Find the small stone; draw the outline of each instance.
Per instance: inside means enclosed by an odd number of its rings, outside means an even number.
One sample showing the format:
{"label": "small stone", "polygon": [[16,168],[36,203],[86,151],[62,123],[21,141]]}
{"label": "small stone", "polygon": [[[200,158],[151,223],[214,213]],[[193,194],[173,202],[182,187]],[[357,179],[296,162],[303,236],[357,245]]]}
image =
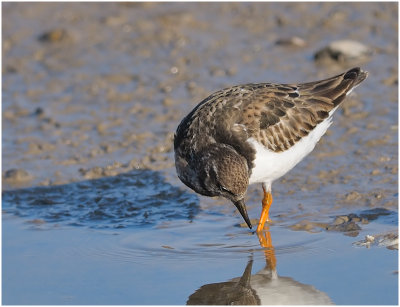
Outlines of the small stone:
{"label": "small stone", "polygon": [[108,128],[107,124],[103,123],[100,123],[96,125],[96,129],[99,134],[102,135],[106,134],[106,133],[108,129]]}
{"label": "small stone", "polygon": [[379,175],[380,174],[380,170],[378,169],[374,169],[371,173],[371,175]]}
{"label": "small stone", "polygon": [[304,47],[306,44],[305,40],[302,39],[302,38],[295,36],[288,38],[284,38],[278,39],[275,43],[278,45],[283,45],[300,47]]}
{"label": "small stone", "polygon": [[338,216],[333,223],[333,225],[338,225],[346,223],[349,220],[347,216]]}
{"label": "small stone", "polygon": [[42,42],[47,42],[51,43],[60,42],[67,39],[69,36],[69,35],[66,30],[62,29],[54,29],[47,32],[45,32],[38,37],[38,40]]}
{"label": "small stone", "polygon": [[354,221],[353,220],[358,218],[359,217],[355,214],[353,213],[349,213],[351,214],[348,214],[348,217],[350,221]]}
{"label": "small stone", "polygon": [[361,230],[360,225],[359,227],[356,223],[352,222],[348,222],[350,223],[347,223],[345,228],[344,231],[350,231]]}
{"label": "small stone", "polygon": [[391,161],[391,158],[387,156],[381,156],[379,159],[380,162],[387,162]]}
{"label": "small stone", "polygon": [[365,240],[367,242],[372,242],[370,243],[374,242],[375,238],[375,237],[370,235],[366,235]]}
{"label": "small stone", "polygon": [[329,59],[338,62],[345,62],[359,60],[364,60],[373,54],[372,49],[356,41],[350,40],[339,40],[332,42],[327,46],[316,52],[314,56],[315,61],[319,61]]}
{"label": "small stone", "polygon": [[162,93],[170,93],[172,90],[172,86],[168,85],[160,85],[160,87],[159,88]]}
{"label": "small stone", "polygon": [[141,164],[137,159],[133,159],[128,163],[128,167],[134,169],[139,169],[141,168]]}
{"label": "small stone", "polygon": [[26,171],[22,169],[11,169],[6,171],[3,177],[5,181],[9,182],[10,183],[20,183],[29,181],[33,179],[33,176]]}
{"label": "small stone", "polygon": [[352,201],[357,200],[361,198],[361,195],[357,192],[355,191],[353,191],[351,192],[347,194],[346,193],[345,200],[348,201]]}
{"label": "small stone", "polygon": [[41,107],[37,107],[34,112],[33,114],[36,116],[40,116],[44,115],[44,111]]}
{"label": "small stone", "polygon": [[82,169],[84,168],[79,169],[79,172],[87,179],[92,179],[99,178],[103,176],[104,176],[104,169],[100,167],[97,166],[90,169]]}
{"label": "small stone", "polygon": [[174,66],[170,68],[170,73],[173,74],[177,74],[179,71],[178,67]]}

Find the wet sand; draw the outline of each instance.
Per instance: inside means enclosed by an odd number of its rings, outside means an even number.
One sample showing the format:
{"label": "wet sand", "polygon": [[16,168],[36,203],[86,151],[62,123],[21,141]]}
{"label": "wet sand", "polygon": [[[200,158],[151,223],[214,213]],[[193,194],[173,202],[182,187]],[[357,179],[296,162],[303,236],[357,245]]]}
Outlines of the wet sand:
{"label": "wet sand", "polygon": [[[273,184],[274,203],[271,209],[273,242],[279,246],[289,245],[287,233],[300,237],[329,236],[319,247],[329,248],[330,240],[334,240],[337,254],[343,247],[350,259],[361,259],[373,250],[380,255],[396,255],[398,196],[398,25],[397,3],[30,3],[3,3],[2,185],[3,195],[3,255],[16,267],[29,258],[8,259],[8,243],[25,244],[22,238],[10,232],[16,226],[20,235],[40,229],[52,232],[58,227],[90,236],[91,232],[104,231],[134,238],[136,245],[148,244],[146,240],[154,242],[154,249],[146,249],[151,259],[157,259],[159,253],[173,246],[168,239],[168,231],[184,230],[186,239],[180,246],[191,246],[200,239],[189,226],[208,237],[210,246],[225,244],[224,239],[233,240],[231,245],[250,246],[233,252],[241,263],[237,274],[226,274],[224,281],[243,273],[247,257],[259,242],[241,224],[241,217],[227,200],[199,197],[180,182],[175,173],[172,142],[174,132],[181,119],[200,101],[216,90],[237,84],[255,82],[303,82],[326,78],[357,65],[370,72],[368,79],[355,90],[335,115],[333,124],[311,154],[288,174]],[[249,187],[246,201],[250,217],[255,220],[260,214],[261,186]],[[332,276],[330,286],[324,289],[335,303],[357,303],[356,298],[337,296],[340,277]],[[18,280],[3,287],[4,303],[29,303],[25,300],[17,301],[18,292]],[[353,243],[363,241],[367,235],[378,238],[365,249]],[[164,302],[183,303],[190,296],[180,293]],[[391,283],[398,263],[393,260],[396,264],[381,277]],[[387,231],[393,244],[379,245],[378,240]],[[197,259],[205,249],[210,255],[217,250],[205,248],[189,258]],[[283,270],[299,252],[294,249],[283,266]],[[74,303],[97,302],[81,295]],[[128,257],[132,261],[138,257],[135,247]],[[158,232],[157,243],[151,233],[160,228],[166,232]],[[209,282],[221,280],[221,275],[209,276]],[[10,222],[16,215],[22,222],[15,225]],[[321,273],[306,283],[312,284],[321,278]],[[148,302],[144,299],[124,302],[130,304]],[[49,297],[48,303],[60,303],[64,301]],[[285,275],[304,279],[295,271]],[[140,231],[148,232],[141,238],[134,234]],[[193,292],[203,284],[193,282]],[[382,295],[376,304],[388,302]],[[258,246],[256,255],[262,255],[262,249]]]}

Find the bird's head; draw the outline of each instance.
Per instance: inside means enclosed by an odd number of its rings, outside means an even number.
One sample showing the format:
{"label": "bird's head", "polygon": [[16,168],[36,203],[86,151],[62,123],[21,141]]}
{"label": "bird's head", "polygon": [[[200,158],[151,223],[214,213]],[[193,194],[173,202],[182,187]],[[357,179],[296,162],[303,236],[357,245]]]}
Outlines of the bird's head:
{"label": "bird's head", "polygon": [[221,196],[232,201],[237,208],[247,224],[249,228],[252,228],[247,212],[244,199],[249,182],[249,174],[248,165],[246,159],[229,146],[216,146],[207,149],[201,159],[199,174],[201,174],[203,186],[209,196]]}

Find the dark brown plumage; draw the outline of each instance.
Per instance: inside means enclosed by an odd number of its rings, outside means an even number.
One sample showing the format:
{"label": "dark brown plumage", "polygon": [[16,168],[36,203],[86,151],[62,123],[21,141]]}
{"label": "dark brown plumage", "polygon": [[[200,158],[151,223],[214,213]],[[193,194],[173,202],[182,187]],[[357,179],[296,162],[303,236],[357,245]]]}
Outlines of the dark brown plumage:
{"label": "dark brown plumage", "polygon": [[[346,72],[324,80],[299,84],[283,84],[265,83],[234,86],[214,93],[201,102],[184,118],[178,127],[174,138],[175,160],[178,176],[185,184],[197,192],[207,196],[223,196],[233,201],[250,227],[249,221],[243,199],[249,182],[263,182],[264,190],[270,189],[271,182],[288,171],[283,169],[281,175],[277,169],[270,174],[266,173],[262,181],[252,178],[257,152],[256,147],[249,140],[254,140],[271,153],[282,153],[287,151],[309,135],[320,124],[331,117],[334,110],[344,99],[349,91],[363,81],[369,74],[358,68],[354,68]],[[292,167],[314,148],[315,144],[326,131],[328,124],[322,134],[312,138],[313,144],[298,152],[300,159]]]}

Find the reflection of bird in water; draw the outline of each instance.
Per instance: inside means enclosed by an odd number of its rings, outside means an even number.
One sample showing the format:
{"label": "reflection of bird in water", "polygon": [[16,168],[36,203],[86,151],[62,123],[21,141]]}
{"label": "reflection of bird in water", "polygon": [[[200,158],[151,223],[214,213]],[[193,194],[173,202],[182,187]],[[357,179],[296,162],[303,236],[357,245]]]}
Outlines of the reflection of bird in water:
{"label": "reflection of bird in water", "polygon": [[244,199],[249,184],[262,183],[264,194],[262,211],[257,231],[262,231],[265,222],[269,220],[269,209],[272,202],[271,187],[272,182],[284,175],[313,150],[316,144],[332,123],[333,114],[351,90],[363,81],[369,75],[359,68],[354,68],[344,73],[325,80],[298,84],[275,84],[271,83],[251,84],[236,86],[216,92],[198,104],[182,121],[178,127],[174,139],[175,163],[178,176],[188,187],[205,196],[222,196],[232,201],[250,228],[252,227],[247,212]]}
{"label": "reflection of bird in water", "polygon": [[260,305],[261,303],[255,291],[251,288],[250,284],[251,272],[253,260],[250,260],[247,265],[242,277],[238,280],[227,282],[208,284],[204,285],[188,298],[187,305]]}
{"label": "reflection of bird in water", "polygon": [[262,305],[327,305],[333,303],[326,293],[320,291],[311,285],[307,285],[296,281],[292,278],[279,276],[276,269],[276,259],[269,228],[263,233],[257,233],[261,246],[263,247],[266,261],[266,266],[260,271],[254,275],[251,276],[251,286],[257,294],[260,300]]}
{"label": "reflection of bird in water", "polygon": [[260,244],[264,249],[266,265],[262,270],[251,276],[252,258],[248,263],[242,278],[235,278],[228,282],[209,284],[203,286],[190,296],[187,302],[188,305],[328,305],[333,303],[326,293],[320,291],[311,285],[302,284],[289,277],[282,277],[277,274],[275,252],[273,247],[269,230],[264,233],[258,233]]}

